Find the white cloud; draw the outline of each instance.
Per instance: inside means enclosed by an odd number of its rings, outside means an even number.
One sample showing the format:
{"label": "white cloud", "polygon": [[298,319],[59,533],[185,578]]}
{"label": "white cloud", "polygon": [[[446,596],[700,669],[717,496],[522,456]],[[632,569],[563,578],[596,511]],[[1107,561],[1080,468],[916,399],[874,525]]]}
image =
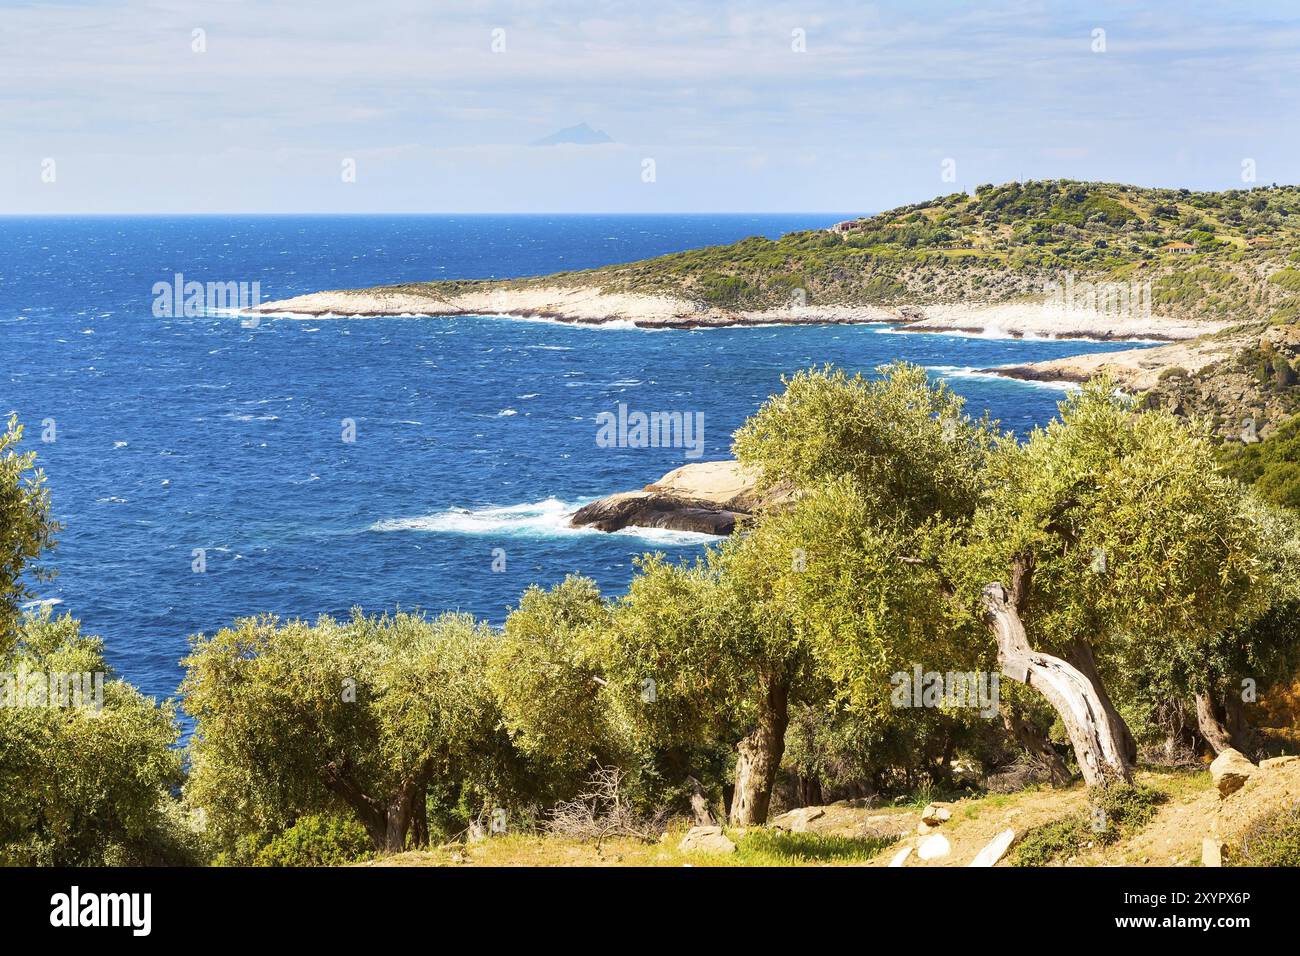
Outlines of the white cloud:
{"label": "white cloud", "polygon": [[[0,181],[0,202],[11,211],[404,208],[777,208],[867,209],[943,191],[932,159],[957,157],[960,186],[1033,174],[1230,186],[1237,180],[1240,155],[1274,154],[1271,179],[1300,179],[1293,123],[1300,94],[1300,21],[1284,7],[1200,3],[1096,4],[1084,12],[1032,0],[989,6],[935,0],[905,5],[851,5],[829,0],[732,4],[588,2],[436,4],[407,0],[267,2],[97,2],[9,6],[0,38],[0,163],[14,174]],[[573,182],[573,166],[554,168],[515,147],[582,120],[611,132],[638,158],[662,157],[657,193],[621,183],[617,157],[588,158],[589,189]],[[343,194],[331,179],[340,156],[387,156],[382,189],[374,177]],[[46,155],[60,158],[60,182],[33,190],[31,172]],[[1107,29],[1107,53],[1090,52],[1092,27]],[[405,158],[414,150],[437,172],[438,184]],[[191,52],[191,30],[207,30],[207,53]],[[791,51],[790,32],[806,30],[807,53]],[[492,53],[492,29],[505,29],[506,52]]]}

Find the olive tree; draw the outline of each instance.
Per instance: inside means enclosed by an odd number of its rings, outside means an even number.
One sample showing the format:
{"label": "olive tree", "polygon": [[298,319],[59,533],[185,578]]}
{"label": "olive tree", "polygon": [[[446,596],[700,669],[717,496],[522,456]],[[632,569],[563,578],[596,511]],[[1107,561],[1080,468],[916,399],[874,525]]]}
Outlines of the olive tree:
{"label": "olive tree", "polygon": [[104,660],[102,640],[81,634],[79,623],[69,615],[53,617],[47,609],[18,619],[13,646],[0,655],[0,865],[104,865],[111,862],[152,862],[150,851],[168,828],[169,789],[180,783],[180,753],[173,748],[180,734],[171,705],[160,706],[114,675]]}
{"label": "olive tree", "polygon": [[1139,412],[1105,380],[1090,384],[1062,404],[1060,419],[1033,433],[1025,443],[1003,442],[989,461],[986,495],[973,523],[964,560],[979,555],[955,574],[965,589],[984,585],[982,599],[1006,674],[1041,691],[1054,706],[1070,734],[1084,776],[1091,784],[1128,779],[1136,750],[1132,735],[1106,689],[1134,656],[1165,660],[1203,661],[1220,634],[1247,626],[1266,611],[1271,599],[1267,573],[1260,560],[1266,548],[1263,530],[1244,488],[1221,472],[1208,434],[1160,411]]}
{"label": "olive tree", "polygon": [[33,563],[52,543],[59,525],[51,519],[49,497],[43,472],[37,468],[35,451],[20,453],[16,450],[24,431],[16,416],[11,416],[0,433],[0,651],[13,641],[21,603],[32,596],[23,572],[34,570]]}
{"label": "olive tree", "polygon": [[617,603],[603,652],[612,685],[635,714],[637,725],[659,740],[727,736],[736,742],[735,786],[729,816],[736,825],[765,821],[792,706],[842,704],[883,719],[889,705],[890,675],[917,659],[923,647],[933,651],[962,625],[934,595],[937,584],[930,554],[976,506],[979,463],[993,441],[985,425],[964,417],[962,400],[914,366],[896,365],[874,380],[827,369],[797,373],[736,435],[735,450],[742,463],[755,469],[764,491],[785,490],[793,504],[767,513],[693,566],[673,565],[658,557],[644,559],[626,597]]}
{"label": "olive tree", "polygon": [[598,633],[609,625],[609,612],[593,580],[571,575],[548,591],[532,585],[522,596],[518,606],[508,614],[500,639],[496,641],[487,665],[487,679],[496,696],[507,731],[517,749],[558,772],[573,773],[616,760],[624,746],[622,732],[603,690],[602,668],[589,651]]}
{"label": "olive tree", "polygon": [[229,843],[240,833],[278,833],[306,813],[345,808],[362,824],[378,850],[401,850],[411,835],[417,844],[427,840],[426,795],[431,785],[458,788],[472,781],[489,781],[509,749],[486,673],[496,633],[465,614],[446,614],[432,619],[408,612],[369,618],[356,611],[345,621],[322,617],[315,624],[266,616],[241,620],[209,637],[195,637],[181,688],[187,710],[195,720],[188,799],[206,811],[215,835]]}
{"label": "olive tree", "polygon": [[1242,620],[1198,641],[1171,644],[1143,638],[1139,632],[1121,633],[1112,651],[1117,663],[1113,668],[1120,696],[1132,701],[1138,713],[1146,716],[1149,724],[1166,736],[1166,749],[1176,749],[1179,737],[1186,741],[1193,727],[1216,754],[1230,747],[1251,754],[1259,743],[1247,721],[1245,705],[1271,692],[1276,687],[1289,685],[1300,668],[1300,522],[1295,515],[1248,496],[1243,501],[1243,518],[1258,527],[1260,548],[1256,555],[1256,588],[1264,600],[1252,603],[1263,612],[1244,614]]}

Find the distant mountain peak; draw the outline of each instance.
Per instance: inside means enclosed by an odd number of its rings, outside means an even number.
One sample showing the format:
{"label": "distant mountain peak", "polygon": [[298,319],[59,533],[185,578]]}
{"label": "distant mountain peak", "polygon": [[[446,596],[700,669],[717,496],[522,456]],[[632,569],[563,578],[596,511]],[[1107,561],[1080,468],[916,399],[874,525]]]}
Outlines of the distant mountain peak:
{"label": "distant mountain peak", "polygon": [[588,123],[585,122],[557,131],[536,141],[531,145],[540,146],[545,146],[566,144],[581,145],[591,145],[615,142],[604,130],[593,129]]}

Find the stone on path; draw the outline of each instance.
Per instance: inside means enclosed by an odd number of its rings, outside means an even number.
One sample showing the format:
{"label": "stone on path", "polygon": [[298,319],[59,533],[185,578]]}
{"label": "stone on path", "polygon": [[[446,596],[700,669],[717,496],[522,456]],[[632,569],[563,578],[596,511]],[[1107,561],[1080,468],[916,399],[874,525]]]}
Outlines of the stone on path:
{"label": "stone on path", "polygon": [[1228,748],[1218,755],[1210,765],[1213,782],[1218,790],[1221,798],[1225,798],[1240,789],[1258,768],[1240,752],[1232,748]]}
{"label": "stone on path", "polygon": [[922,841],[917,850],[918,857],[923,860],[937,859],[946,856],[950,851],[951,847],[948,839],[941,834],[936,833]]}
{"label": "stone on path", "polygon": [[685,852],[697,851],[721,853],[730,853],[735,852],[736,846],[723,832],[720,826],[698,826],[690,829],[679,844],[678,849]]}
{"label": "stone on path", "polygon": [[930,804],[921,812],[921,821],[933,827],[939,825],[950,819],[951,815],[950,811],[946,808],[941,807],[934,804]]}
{"label": "stone on path", "polygon": [[1007,829],[997,834],[976,856],[968,866],[973,867],[992,867],[1004,856],[1016,838],[1016,831],[1012,829]]}
{"label": "stone on path", "polygon": [[902,867],[912,851],[912,846],[906,846],[897,852],[889,862],[888,867]]}
{"label": "stone on path", "polygon": [[1202,843],[1202,853],[1201,862],[1204,867],[1221,867],[1223,863],[1223,853],[1224,845],[1222,841],[1215,837],[1204,837]]}

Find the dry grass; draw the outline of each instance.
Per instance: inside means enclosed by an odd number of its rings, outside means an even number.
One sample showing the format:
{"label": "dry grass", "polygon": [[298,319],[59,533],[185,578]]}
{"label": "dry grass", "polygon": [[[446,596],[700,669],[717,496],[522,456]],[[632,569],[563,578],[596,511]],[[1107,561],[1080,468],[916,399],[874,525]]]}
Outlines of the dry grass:
{"label": "dry grass", "polygon": [[[663,839],[650,843],[619,836],[606,838],[600,845],[559,835],[512,834],[475,843],[403,853],[362,865],[407,866],[482,866],[505,867],[540,866],[885,866],[893,855],[893,847],[916,841],[914,830],[919,819],[913,807],[870,808],[837,803],[810,824],[813,833],[784,833],[767,827],[729,833],[739,850],[731,854],[683,853],[676,848],[686,830],[685,824],[674,824]],[[1166,796],[1151,823],[1114,845],[1092,848],[1062,863],[1077,866],[1174,866],[1199,864],[1202,837],[1209,832],[1219,801],[1205,770],[1148,769],[1135,774],[1137,782]],[[1010,827],[1020,832],[1086,809],[1086,788],[1078,784],[1064,789],[1037,787],[1009,794],[994,794],[951,802],[952,817],[941,829],[953,848],[947,857],[922,864],[913,852],[906,865],[964,866],[999,832]],[[906,833],[896,844],[890,833]]]}

